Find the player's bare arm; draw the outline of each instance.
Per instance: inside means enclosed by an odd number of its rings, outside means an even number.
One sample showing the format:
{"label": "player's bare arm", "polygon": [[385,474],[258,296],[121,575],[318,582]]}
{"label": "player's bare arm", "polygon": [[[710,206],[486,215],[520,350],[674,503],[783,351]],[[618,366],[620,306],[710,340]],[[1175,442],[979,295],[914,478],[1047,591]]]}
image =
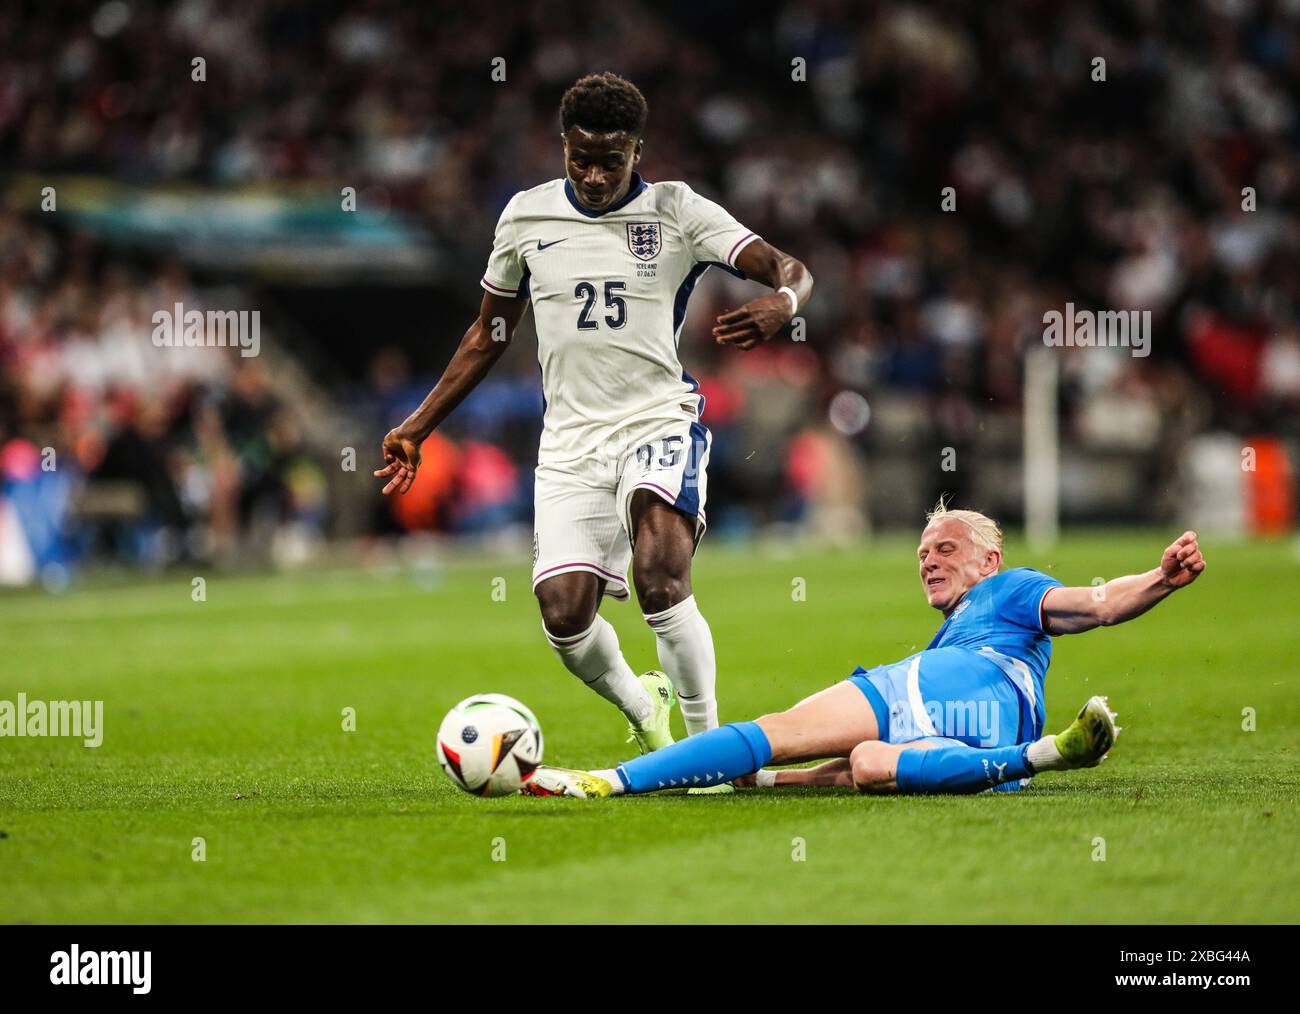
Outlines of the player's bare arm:
{"label": "player's bare arm", "polygon": [[1052,588],[1045,596],[1042,607],[1044,629],[1053,635],[1085,632],[1100,626],[1111,626],[1131,620],[1145,613],[1176,590],[1190,585],[1207,567],[1199,546],[1196,532],[1188,530],[1164,550],[1159,565],[1148,572],[1120,577],[1100,586]]}
{"label": "player's bare arm", "polygon": [[[725,312],[718,317],[713,328],[713,336],[718,343],[748,349],[768,340],[792,319],[798,309],[806,304],[813,291],[813,278],[805,265],[797,259],[758,238],[746,246],[736,258],[736,266],[748,277],[769,285],[774,292],[751,300],[738,309]],[[788,294],[783,289],[793,293],[793,298]]]}
{"label": "player's bare arm", "polygon": [[481,304],[479,316],[466,332],[442,376],[418,408],[403,422],[384,437],[382,448],[385,466],[374,472],[375,477],[389,479],[382,491],[385,495],[395,492],[405,493],[410,489],[420,464],[420,446],[455,407],[479,384],[507,347],[528,303],[527,298],[505,297],[485,291]]}

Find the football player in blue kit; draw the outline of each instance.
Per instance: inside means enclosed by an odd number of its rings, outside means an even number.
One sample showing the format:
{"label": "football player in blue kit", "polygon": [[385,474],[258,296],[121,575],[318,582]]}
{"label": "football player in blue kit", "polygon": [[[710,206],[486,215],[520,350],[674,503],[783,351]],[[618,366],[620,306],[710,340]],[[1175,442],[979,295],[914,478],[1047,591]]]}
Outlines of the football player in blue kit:
{"label": "football player in blue kit", "polygon": [[[608,769],[588,772],[542,766],[524,792],[590,798],[732,782],[746,787],[841,786],[867,793],[965,793],[1021,789],[1037,773],[1093,767],[1106,757],[1119,731],[1105,697],[1091,697],[1068,728],[1058,735],[1044,735],[1044,680],[1051,657],[1051,637],[1130,621],[1196,579],[1206,567],[1195,532],[1187,531],[1164,550],[1158,567],[1096,586],[1070,587],[1030,567],[1002,571],[1002,535],[995,521],[974,511],[948,509],[942,502],[929,516],[918,547],[919,574],[928,603],[944,614],[944,621],[927,648],[901,661],[863,670],[783,711],[749,722],[733,723]],[[827,759],[817,767],[771,771],[764,766]]]}

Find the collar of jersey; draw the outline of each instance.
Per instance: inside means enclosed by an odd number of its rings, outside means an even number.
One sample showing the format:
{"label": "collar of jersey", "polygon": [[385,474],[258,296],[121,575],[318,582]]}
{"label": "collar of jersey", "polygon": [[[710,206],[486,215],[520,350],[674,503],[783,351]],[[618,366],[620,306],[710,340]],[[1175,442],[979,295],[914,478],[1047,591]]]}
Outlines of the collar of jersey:
{"label": "collar of jersey", "polygon": [[565,195],[574,209],[586,217],[591,218],[597,218],[618,210],[624,207],[637,197],[648,186],[639,174],[634,171],[627,194],[616,203],[601,211],[592,211],[583,206],[577,198],[570,180],[566,176],[564,184]]}

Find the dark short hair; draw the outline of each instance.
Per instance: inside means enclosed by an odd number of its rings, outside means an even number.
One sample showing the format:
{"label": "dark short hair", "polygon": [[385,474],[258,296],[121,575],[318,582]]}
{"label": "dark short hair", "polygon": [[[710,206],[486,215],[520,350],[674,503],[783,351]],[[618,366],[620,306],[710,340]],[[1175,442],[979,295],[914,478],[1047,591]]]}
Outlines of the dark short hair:
{"label": "dark short hair", "polygon": [[621,132],[640,139],[648,116],[648,108],[645,98],[636,86],[626,79],[611,72],[586,75],[578,80],[563,94],[560,109],[561,128],[566,132],[574,125],[597,134]]}

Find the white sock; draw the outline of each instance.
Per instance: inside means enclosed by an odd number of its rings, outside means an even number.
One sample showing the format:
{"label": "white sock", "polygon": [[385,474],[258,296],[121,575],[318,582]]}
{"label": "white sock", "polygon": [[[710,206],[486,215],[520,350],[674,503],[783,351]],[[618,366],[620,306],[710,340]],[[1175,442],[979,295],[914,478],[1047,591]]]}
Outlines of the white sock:
{"label": "white sock", "polygon": [[656,634],[659,662],[675,686],[688,735],[693,735],[718,727],[716,695],[716,661],[710,628],[700,612],[693,594],[667,610],[644,617]]}
{"label": "white sock", "polygon": [[1026,759],[1034,772],[1061,770],[1067,768],[1064,759],[1055,745],[1055,734],[1044,737],[1030,744],[1026,752]]}
{"label": "white sock", "polygon": [[624,786],[615,769],[601,769],[588,772],[597,777],[602,778],[609,782],[612,788],[611,795],[619,795],[624,793]]}
{"label": "white sock", "polygon": [[653,702],[624,659],[613,627],[597,613],[592,625],[583,633],[565,638],[556,637],[546,630],[547,640],[570,672],[601,696],[617,706],[630,721],[639,724],[649,718],[653,710]]}

